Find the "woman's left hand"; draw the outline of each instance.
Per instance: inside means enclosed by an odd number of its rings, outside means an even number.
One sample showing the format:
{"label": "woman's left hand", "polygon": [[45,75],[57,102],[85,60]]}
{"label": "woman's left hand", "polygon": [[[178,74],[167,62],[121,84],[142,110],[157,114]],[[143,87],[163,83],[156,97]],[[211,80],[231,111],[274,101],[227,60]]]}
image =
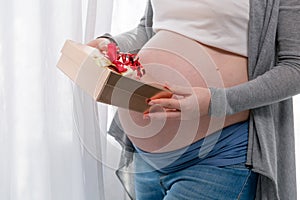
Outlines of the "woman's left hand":
{"label": "woman's left hand", "polygon": [[144,114],[144,119],[156,119],[158,120],[167,118],[170,119],[177,119],[186,120],[199,119],[199,117],[209,114],[208,113],[210,101],[210,91],[208,88],[198,87],[187,87],[171,86],[167,86],[173,93],[173,98],[166,98],[152,99],[148,104],[151,106],[148,112]]}

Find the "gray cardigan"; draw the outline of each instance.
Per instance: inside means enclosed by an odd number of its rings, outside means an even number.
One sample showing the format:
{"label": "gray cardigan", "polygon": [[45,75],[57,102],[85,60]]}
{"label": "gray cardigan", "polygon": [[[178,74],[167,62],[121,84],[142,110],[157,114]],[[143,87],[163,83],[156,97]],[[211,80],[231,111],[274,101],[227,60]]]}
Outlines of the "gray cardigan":
{"label": "gray cardigan", "polygon": [[[250,0],[250,7],[249,37],[248,46],[248,66],[249,82],[240,85],[225,89],[215,88],[210,88],[212,94],[210,108],[210,114],[213,116],[230,115],[244,110],[251,109],[250,119],[249,140],[247,160],[247,165],[251,166],[254,171],[260,174],[258,183],[256,199],[264,199],[273,200],[277,199],[286,200],[296,200],[296,181],[293,114],[292,96],[300,93],[300,0]],[[152,11],[151,2],[149,1],[145,14],[137,28],[128,32],[113,37],[122,51],[138,51],[153,36],[152,23]]]}

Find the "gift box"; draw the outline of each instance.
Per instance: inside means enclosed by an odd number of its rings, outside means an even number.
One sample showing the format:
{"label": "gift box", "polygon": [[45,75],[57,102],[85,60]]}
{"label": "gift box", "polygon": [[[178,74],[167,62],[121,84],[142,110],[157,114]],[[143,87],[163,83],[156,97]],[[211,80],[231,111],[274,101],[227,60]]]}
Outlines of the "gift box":
{"label": "gift box", "polygon": [[[137,73],[137,75],[141,76],[141,69],[139,68],[134,71],[130,68],[124,70],[125,65],[129,63],[127,59],[126,63],[122,63],[122,59],[113,61],[108,58],[115,57],[110,55],[109,57],[100,53],[98,49],[85,45],[69,40],[67,40],[64,45],[61,51],[61,56],[56,66],[62,71],[83,90],[91,96],[96,101],[128,109],[139,112],[146,112],[150,107],[146,104],[150,99],[163,97],[164,98],[170,98],[173,94],[165,88],[143,83],[140,81],[132,78],[132,73]],[[115,63],[120,64],[122,72],[115,71],[116,67]],[[126,54],[122,54],[123,62],[126,60]],[[130,62],[132,63],[136,62],[131,57]],[[131,78],[127,77],[128,74],[131,74]],[[127,74],[123,72],[127,70]]]}

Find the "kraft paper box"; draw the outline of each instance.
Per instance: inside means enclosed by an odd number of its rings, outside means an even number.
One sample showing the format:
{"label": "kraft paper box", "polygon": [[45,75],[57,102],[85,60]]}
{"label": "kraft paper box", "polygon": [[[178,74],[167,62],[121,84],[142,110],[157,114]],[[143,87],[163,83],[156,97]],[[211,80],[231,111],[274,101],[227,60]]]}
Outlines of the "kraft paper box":
{"label": "kraft paper box", "polygon": [[95,60],[101,58],[104,56],[95,48],[68,40],[67,39],[61,51],[62,54],[56,66],[62,71],[82,89],[91,96],[92,96],[94,100],[104,103],[140,112],[144,112],[148,110],[149,106],[147,105],[147,101],[154,96],[171,97],[172,93],[163,88],[146,84],[124,76],[114,71],[106,66],[110,64],[105,63],[105,59],[101,59],[103,66],[99,66]]}

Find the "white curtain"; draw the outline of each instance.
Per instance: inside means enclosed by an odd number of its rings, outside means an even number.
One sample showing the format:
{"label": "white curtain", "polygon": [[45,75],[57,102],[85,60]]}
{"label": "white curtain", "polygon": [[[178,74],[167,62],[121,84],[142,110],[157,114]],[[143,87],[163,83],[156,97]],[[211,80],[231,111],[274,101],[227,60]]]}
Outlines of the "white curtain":
{"label": "white curtain", "polygon": [[[106,132],[110,108],[101,104],[97,104],[82,92],[62,73],[56,67],[62,45],[67,38],[84,43],[105,32],[110,32],[114,1],[108,0],[54,0],[48,1],[30,0],[26,1],[16,0],[5,1],[1,0],[0,5],[0,156],[0,199],[7,200],[62,200],[125,199],[125,193],[114,173],[118,163],[118,145],[111,139],[106,139]],[[141,17],[137,14],[136,19]]]}
{"label": "white curtain", "polygon": [[0,124],[1,128],[0,143],[0,154],[1,158],[0,171],[0,199],[22,200],[79,199],[102,199],[103,192],[101,192],[102,182],[98,177],[101,172],[101,167],[84,149],[75,130],[74,111],[72,84],[55,66],[64,40],[68,38],[79,41],[83,41],[85,27],[82,22],[85,17],[82,13],[85,2],[78,0],[59,0],[45,1],[31,0],[25,1],[17,0],[5,1],[1,0],[0,9],[0,56],[1,69],[0,78]]}
{"label": "white curtain", "polygon": [[[295,136],[296,154],[296,161],[297,179],[297,191],[299,195],[300,193],[300,95],[298,95],[293,98],[294,102],[294,106],[295,126]],[[299,200],[299,197],[298,198]]]}
{"label": "white curtain", "polygon": [[[18,0],[0,1],[0,159],[0,199],[7,200],[98,200],[127,199],[126,195],[114,172],[118,165],[118,160],[120,156],[120,147],[113,139],[105,134],[114,112],[114,108],[94,102],[77,88],[65,75],[55,67],[63,44],[66,39],[70,39],[84,43],[106,32],[116,34],[132,28],[136,25],[144,10],[146,0],[54,0],[48,1],[30,0],[24,1]],[[300,100],[298,96],[295,100],[296,125],[297,133],[300,133]],[[296,143],[300,144],[298,137]]]}

